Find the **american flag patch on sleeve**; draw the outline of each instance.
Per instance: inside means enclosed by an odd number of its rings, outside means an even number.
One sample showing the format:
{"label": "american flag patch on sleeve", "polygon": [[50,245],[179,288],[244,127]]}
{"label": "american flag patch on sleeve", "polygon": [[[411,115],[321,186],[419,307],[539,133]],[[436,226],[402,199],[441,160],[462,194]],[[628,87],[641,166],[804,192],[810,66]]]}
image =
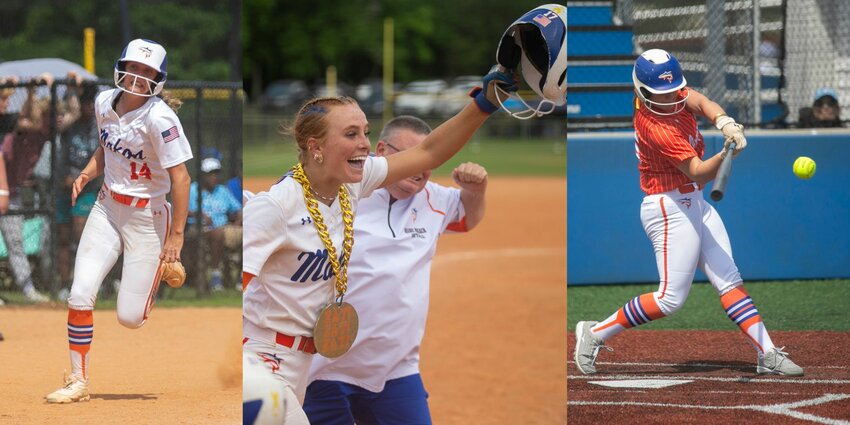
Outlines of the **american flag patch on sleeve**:
{"label": "american flag patch on sleeve", "polygon": [[164,142],[167,143],[179,137],[180,137],[179,131],[177,127],[175,126],[174,126],[162,132],[161,135]]}

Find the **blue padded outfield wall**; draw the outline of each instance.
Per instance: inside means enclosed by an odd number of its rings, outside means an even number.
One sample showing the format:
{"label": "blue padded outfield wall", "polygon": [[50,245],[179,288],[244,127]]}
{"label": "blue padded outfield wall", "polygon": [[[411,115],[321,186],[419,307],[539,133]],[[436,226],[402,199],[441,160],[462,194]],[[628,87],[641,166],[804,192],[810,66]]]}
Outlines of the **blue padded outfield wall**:
{"label": "blue padded outfield wall", "polygon": [[[796,131],[747,131],[748,147],[734,162],[725,198],[713,204],[723,219],[731,240],[733,253],[744,280],[764,280],[850,277],[850,132],[840,130]],[[652,282],[659,281],[653,250],[639,219],[640,205],[644,195],[639,186],[633,132],[594,134],[568,134],[568,285]],[[817,163],[816,175],[810,180],[801,180],[792,173],[792,164],[798,156],[811,156]],[[722,135],[713,131],[705,133],[707,158],[722,148]],[[709,200],[710,184],[702,191]],[[705,275],[698,271],[696,280],[706,280]]]}

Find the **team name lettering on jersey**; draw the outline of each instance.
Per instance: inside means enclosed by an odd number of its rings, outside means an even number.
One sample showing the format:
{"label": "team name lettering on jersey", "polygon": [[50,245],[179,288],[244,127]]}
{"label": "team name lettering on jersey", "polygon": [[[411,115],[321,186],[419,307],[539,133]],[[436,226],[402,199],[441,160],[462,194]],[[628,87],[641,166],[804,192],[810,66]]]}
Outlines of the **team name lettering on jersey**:
{"label": "team name lettering on jersey", "polygon": [[[301,265],[292,276],[291,279],[294,282],[298,281],[304,283],[309,279],[313,282],[321,280],[329,280],[333,275],[331,264],[328,260],[328,253],[326,249],[322,249],[314,252],[301,252],[297,257],[299,261],[302,261]],[[340,255],[339,261],[342,267],[342,255]]]}
{"label": "team name lettering on jersey", "polygon": [[106,130],[102,129],[100,131],[100,140],[105,149],[108,149],[121,155],[128,159],[133,159],[142,160],[146,159],[142,150],[135,152],[131,149],[120,145],[122,139],[115,140],[115,143],[107,142],[109,134]]}

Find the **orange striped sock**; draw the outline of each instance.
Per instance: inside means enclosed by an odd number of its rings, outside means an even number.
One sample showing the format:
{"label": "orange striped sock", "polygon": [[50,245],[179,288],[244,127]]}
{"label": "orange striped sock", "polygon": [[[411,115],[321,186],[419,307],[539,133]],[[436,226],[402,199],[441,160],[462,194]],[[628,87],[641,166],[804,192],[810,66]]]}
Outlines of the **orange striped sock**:
{"label": "orange striped sock", "polygon": [[775,347],[767,332],[760,315],[747,291],[741,285],[734,288],[720,297],[720,301],[728,317],[737,325],[761,354]]}
{"label": "orange striped sock", "polygon": [[654,293],[647,293],[634,298],[627,303],[607,319],[593,327],[590,331],[595,335],[606,340],[626,329],[646,323],[664,317],[654,298]]}
{"label": "orange striped sock", "polygon": [[69,309],[68,316],[68,335],[70,354],[72,369],[72,373],[84,379],[88,379],[88,355],[93,336],[93,312],[90,310],[79,310]]}

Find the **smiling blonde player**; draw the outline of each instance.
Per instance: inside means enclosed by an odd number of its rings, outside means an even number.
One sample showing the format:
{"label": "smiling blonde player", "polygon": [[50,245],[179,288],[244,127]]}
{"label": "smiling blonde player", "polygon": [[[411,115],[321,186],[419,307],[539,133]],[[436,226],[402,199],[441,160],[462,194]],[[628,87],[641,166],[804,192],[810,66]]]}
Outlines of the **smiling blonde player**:
{"label": "smiling blonde player", "polygon": [[[105,175],[103,186],[84,228],[77,252],[74,278],[68,301],[68,336],[72,372],[61,388],[45,397],[48,403],[68,403],[88,400],[89,349],[93,338],[93,311],[98,291],[103,280],[123,251],[124,257],[121,285],[117,297],[117,316],[121,324],[132,329],[142,327],[150,313],[160,280],[159,263],[179,261],[188,209],[188,198],[190,178],[184,163],[193,156],[181,124],[174,111],[179,102],[160,98],[166,78],[166,51],[161,45],[149,40],[135,39],[128,44],[115,65],[114,80],[117,88],[99,93],[95,103],[95,112],[100,136],[100,147],[74,182],[72,190],[72,203],[87,183],[101,174]],[[174,216],[165,196],[170,190],[174,204]]]}
{"label": "smiling blonde player", "polygon": [[246,202],[244,212],[243,255],[243,285],[247,285],[243,300],[243,348],[261,357],[272,373],[286,384],[287,424],[309,424],[301,406],[312,356],[317,351],[314,330],[321,313],[335,305],[338,293],[345,290],[347,283],[347,261],[353,241],[353,215],[359,200],[378,188],[437,167],[455,154],[497,108],[495,84],[503,84],[508,92],[517,90],[514,75],[494,70],[483,78],[483,87],[472,92],[473,102],[426,137],[421,144],[386,158],[368,156],[370,149],[368,120],[354,99],[346,97],[319,98],[306,103],[296,115],[292,131],[299,149],[299,163],[268,191],[260,193]]}

